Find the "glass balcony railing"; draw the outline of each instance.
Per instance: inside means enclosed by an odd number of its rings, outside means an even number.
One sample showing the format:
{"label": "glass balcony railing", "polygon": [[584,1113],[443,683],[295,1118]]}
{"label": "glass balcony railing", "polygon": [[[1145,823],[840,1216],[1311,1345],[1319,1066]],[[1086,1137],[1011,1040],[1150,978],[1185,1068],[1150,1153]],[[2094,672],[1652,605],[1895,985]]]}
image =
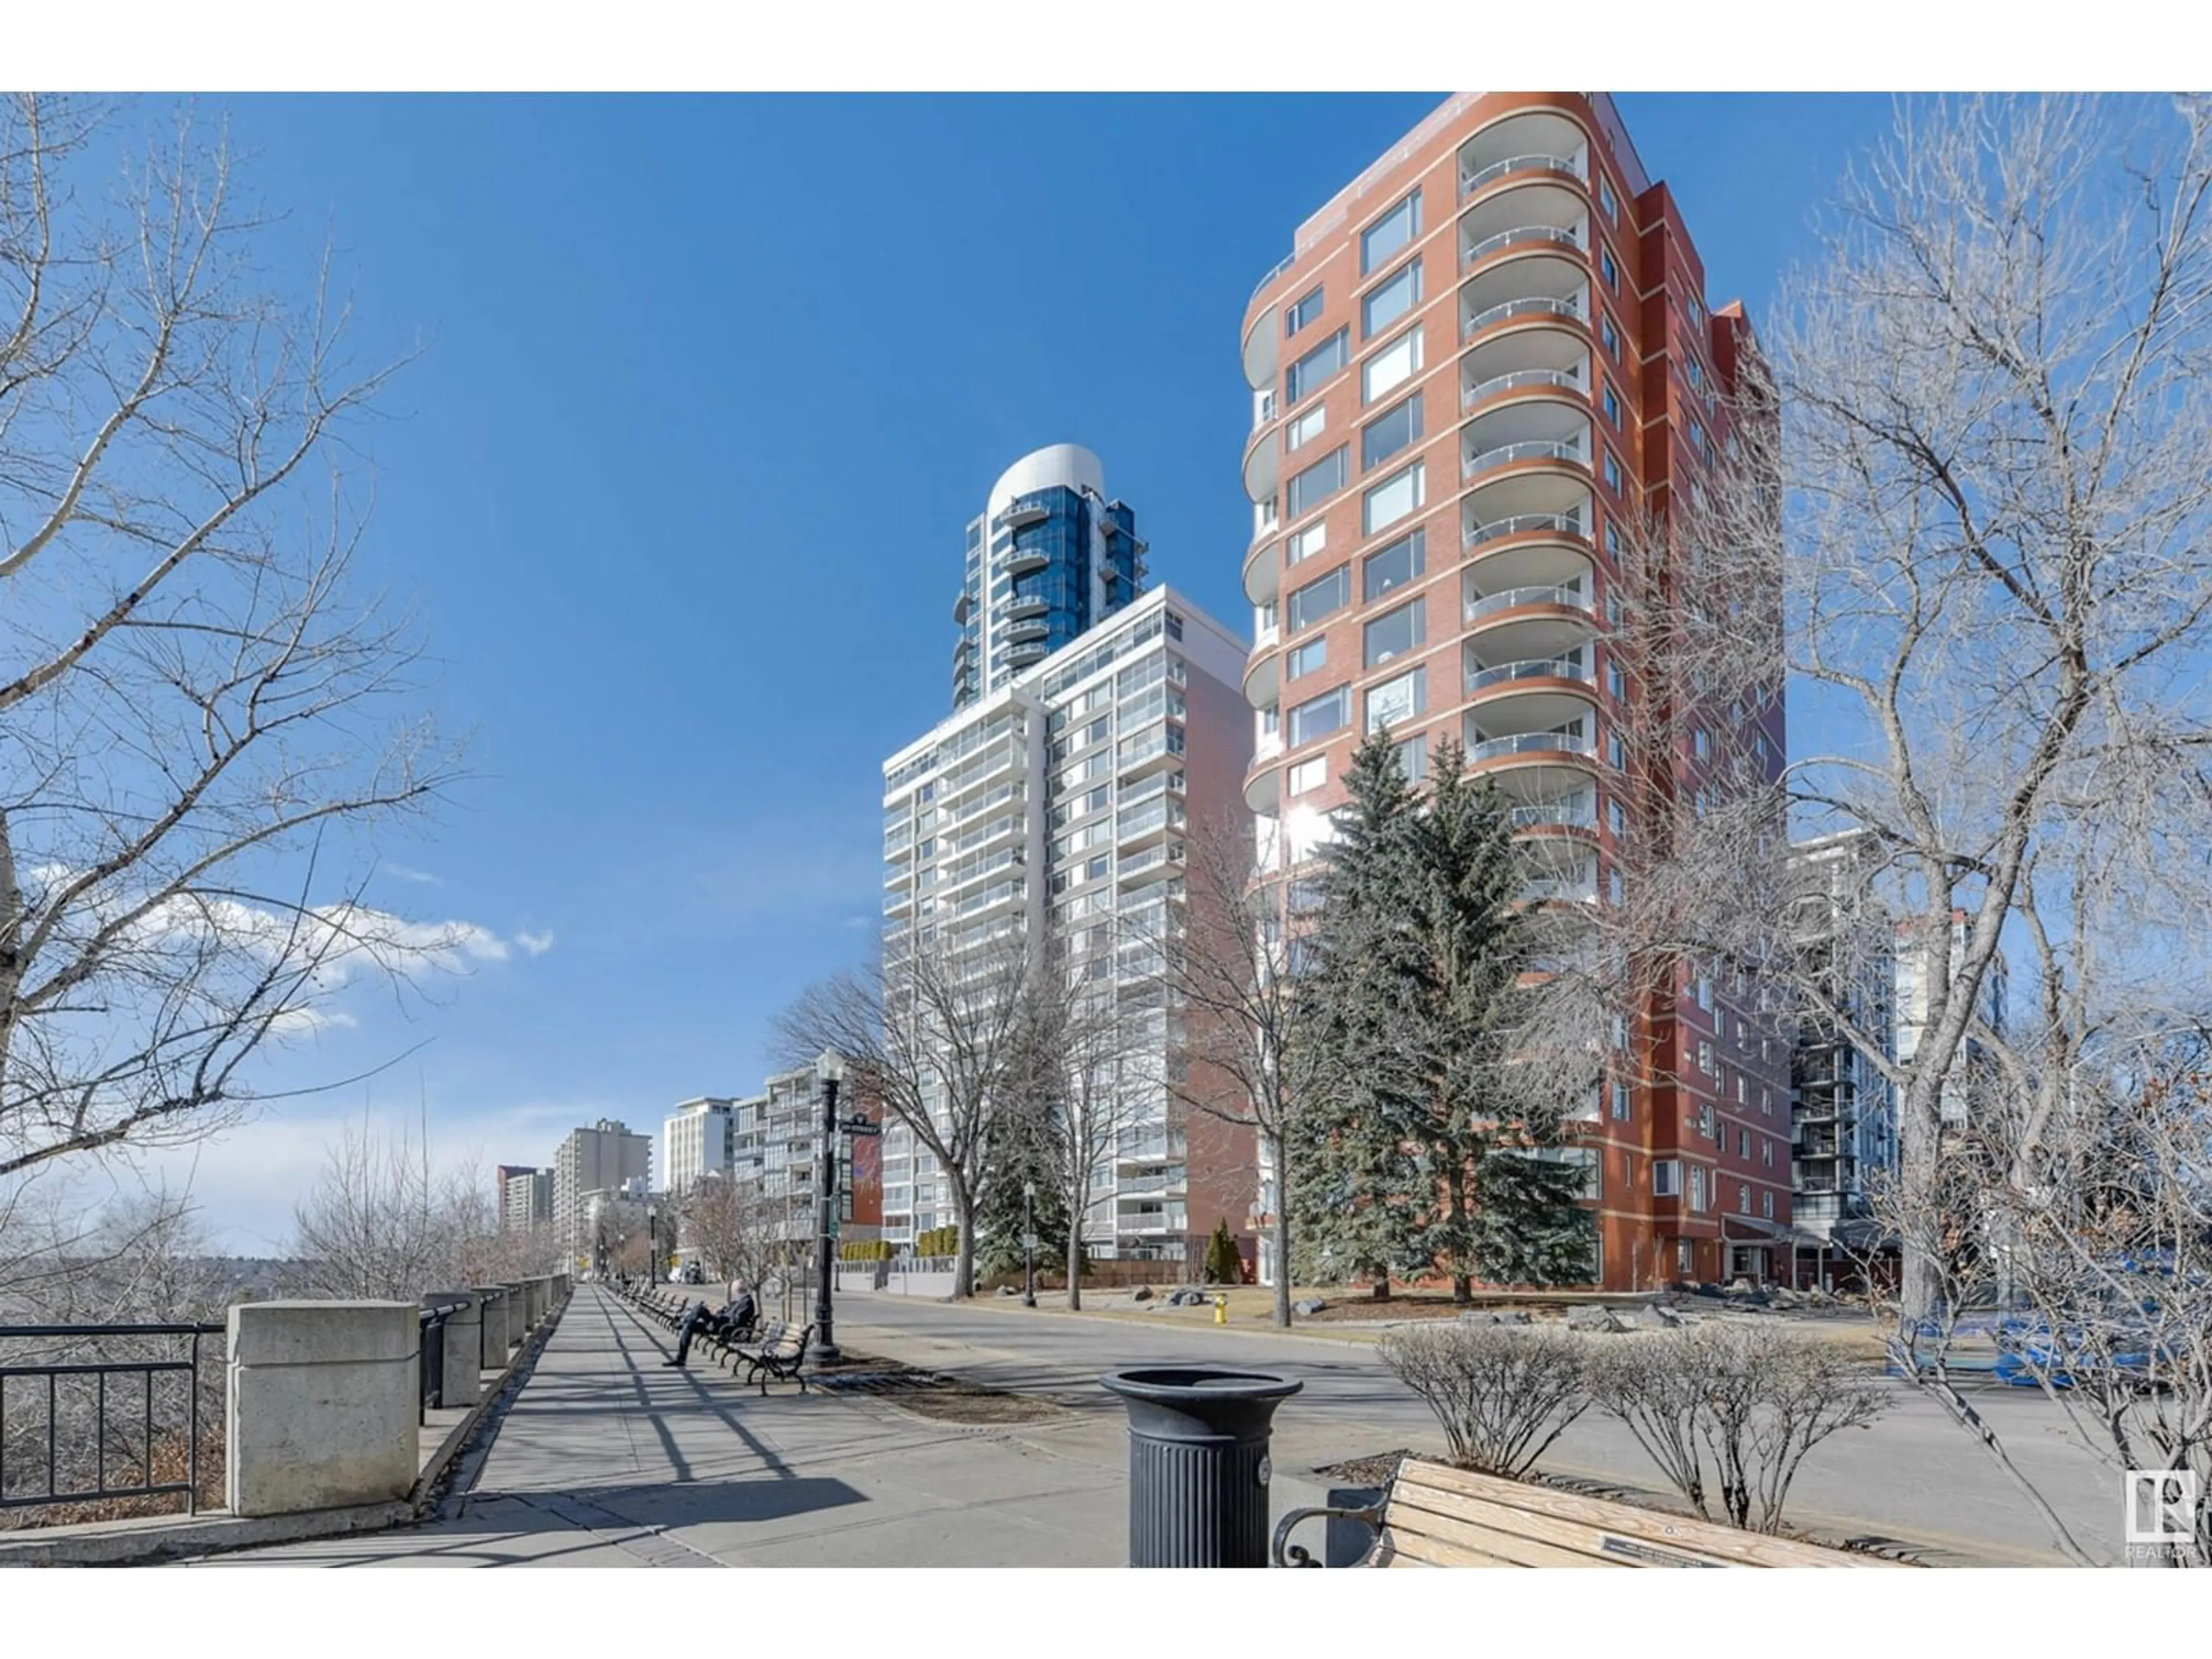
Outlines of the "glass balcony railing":
{"label": "glass balcony railing", "polygon": [[1553,752],[1594,757],[1595,751],[1592,738],[1571,732],[1535,732],[1480,740],[1468,750],[1467,757],[1473,763],[1522,754]]}
{"label": "glass balcony railing", "polygon": [[1518,371],[1491,377],[1468,388],[1463,394],[1463,408],[1470,408],[1491,398],[1512,390],[1536,387],[1559,388],[1582,392],[1586,383],[1579,371],[1540,368]]}
{"label": "glass balcony railing", "polygon": [[1517,534],[1548,532],[1587,539],[1588,535],[1577,514],[1528,514],[1511,516],[1476,525],[1465,533],[1464,546],[1469,550],[1491,541]]}
{"label": "glass balcony railing", "polygon": [[1478,191],[1493,180],[1516,172],[1543,171],[1563,173],[1585,181],[1587,177],[1584,164],[1577,158],[1541,154],[1512,156],[1472,172],[1461,174],[1458,191],[1462,198]]}
{"label": "glass balcony railing", "polygon": [[1468,338],[1499,322],[1520,316],[1550,315],[1583,321],[1586,313],[1579,300],[1532,297],[1503,302],[1488,307],[1468,319],[1462,325],[1462,338]]}
{"label": "glass balcony railing", "polygon": [[1516,830],[1556,828],[1595,829],[1596,821],[1594,807],[1587,799],[1562,802],[1548,802],[1514,807],[1508,812],[1508,826]]}
{"label": "glass balcony railing", "polygon": [[1537,460],[1559,460],[1589,465],[1589,451],[1581,443],[1546,441],[1530,441],[1496,447],[1466,458],[1463,462],[1462,478],[1470,479],[1485,471],[1524,461]]}
{"label": "glass balcony railing", "polygon": [[1560,246],[1581,251],[1584,240],[1577,230],[1538,225],[1518,227],[1493,234],[1466,248],[1462,258],[1462,270],[1500,251],[1519,243],[1534,243]]}
{"label": "glass balcony railing", "polygon": [[1594,670],[1574,658],[1561,657],[1526,659],[1472,670],[1465,678],[1466,690],[1474,692],[1519,680],[1535,678],[1564,679],[1594,684]]}
{"label": "glass balcony railing", "polygon": [[1591,598],[1574,588],[1557,586],[1537,586],[1514,588],[1477,597],[1465,606],[1464,620],[1469,623],[1503,611],[1533,605],[1546,605],[1565,607],[1595,614]]}
{"label": "glass balcony railing", "polygon": [[1594,902],[1596,896],[1595,874],[1585,872],[1578,875],[1534,878],[1522,884],[1519,896],[1525,902],[1554,901],[1572,902]]}

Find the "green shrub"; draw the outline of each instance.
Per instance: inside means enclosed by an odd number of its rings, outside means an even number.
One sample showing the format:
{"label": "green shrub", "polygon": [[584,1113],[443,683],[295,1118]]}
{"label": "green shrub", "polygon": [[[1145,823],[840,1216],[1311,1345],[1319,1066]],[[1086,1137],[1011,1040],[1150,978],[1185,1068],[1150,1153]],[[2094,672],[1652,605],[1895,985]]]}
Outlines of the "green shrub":
{"label": "green shrub", "polygon": [[1224,1218],[1219,1221],[1207,1245],[1203,1263],[1205,1282],[1215,1284],[1237,1284],[1242,1282],[1243,1273],[1242,1257]]}

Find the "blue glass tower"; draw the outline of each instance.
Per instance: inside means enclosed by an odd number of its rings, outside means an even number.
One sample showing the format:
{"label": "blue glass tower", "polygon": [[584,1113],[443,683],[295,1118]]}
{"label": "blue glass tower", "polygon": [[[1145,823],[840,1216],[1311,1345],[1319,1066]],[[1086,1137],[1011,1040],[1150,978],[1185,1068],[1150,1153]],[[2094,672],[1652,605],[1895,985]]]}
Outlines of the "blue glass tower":
{"label": "blue glass tower", "polygon": [[996,690],[1133,601],[1142,590],[1146,570],[1132,509],[1104,496],[1103,471],[1096,455],[1078,446],[1056,444],[1026,455],[1000,477],[990,494],[985,514],[967,527],[963,586],[953,616],[962,632],[953,651],[952,690],[956,710]]}

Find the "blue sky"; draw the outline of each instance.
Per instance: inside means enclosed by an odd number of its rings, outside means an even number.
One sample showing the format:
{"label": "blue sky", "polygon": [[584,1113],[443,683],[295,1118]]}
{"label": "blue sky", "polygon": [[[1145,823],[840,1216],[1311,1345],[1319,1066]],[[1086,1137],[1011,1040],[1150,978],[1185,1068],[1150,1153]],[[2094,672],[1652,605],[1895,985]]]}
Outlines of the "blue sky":
{"label": "blue sky", "polygon": [[[1249,618],[1237,582],[1249,524],[1237,467],[1250,404],[1237,365],[1243,307],[1300,221],[1440,100],[1441,96],[581,99],[245,98],[226,106],[255,196],[286,215],[273,255],[304,258],[328,235],[338,248],[368,356],[423,345],[364,440],[377,501],[365,566],[423,618],[437,666],[431,696],[447,726],[476,732],[477,769],[430,836],[390,842],[373,897],[386,908],[543,942],[439,981],[427,1004],[359,994],[354,1020],[274,1060],[272,1087],[323,1081],[425,1046],[371,1086],[369,1109],[414,1118],[420,1090],[442,1156],[543,1164],[567,1127],[607,1114],[653,1131],[677,1098],[757,1086],[773,1012],[805,983],[864,953],[878,911],[879,760],[944,714],[963,528],[1007,462],[1048,441],[1086,444],[1137,512],[1154,571],[1241,630]],[[1711,300],[1764,304],[1781,269],[1807,249],[1808,203],[1887,122],[1887,98],[1621,95],[1619,104],[1650,170],[1673,184],[1706,262]],[[193,1176],[207,1220],[236,1249],[275,1249],[337,1118],[364,1109],[362,1089],[284,1104],[198,1153]]]}

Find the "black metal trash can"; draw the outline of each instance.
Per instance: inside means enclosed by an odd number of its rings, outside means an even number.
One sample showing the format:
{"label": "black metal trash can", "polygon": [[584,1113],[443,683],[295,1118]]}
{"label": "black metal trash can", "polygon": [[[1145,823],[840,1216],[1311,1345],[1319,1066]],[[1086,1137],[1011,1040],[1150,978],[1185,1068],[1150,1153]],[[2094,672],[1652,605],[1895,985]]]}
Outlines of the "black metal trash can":
{"label": "black metal trash can", "polygon": [[1126,1370],[1101,1377],[1102,1385],[1123,1399],[1130,1424],[1129,1552],[1131,1567],[1266,1567],[1270,1535],[1269,1450],[1272,1419],[1280,1402],[1303,1388],[1302,1382],[1262,1373],[1194,1368],[1162,1367]]}

